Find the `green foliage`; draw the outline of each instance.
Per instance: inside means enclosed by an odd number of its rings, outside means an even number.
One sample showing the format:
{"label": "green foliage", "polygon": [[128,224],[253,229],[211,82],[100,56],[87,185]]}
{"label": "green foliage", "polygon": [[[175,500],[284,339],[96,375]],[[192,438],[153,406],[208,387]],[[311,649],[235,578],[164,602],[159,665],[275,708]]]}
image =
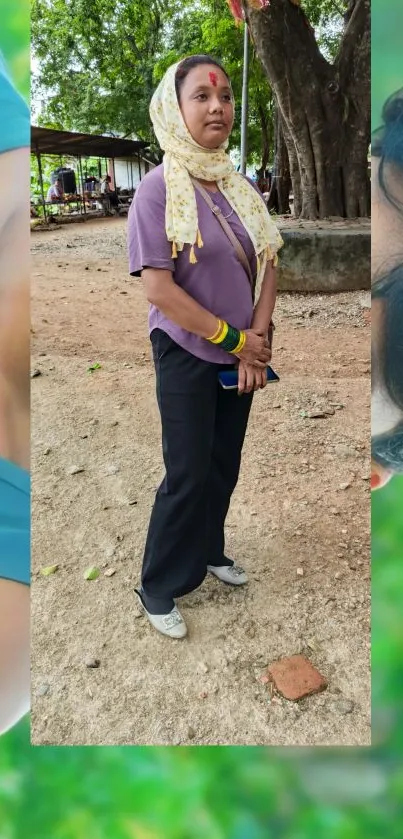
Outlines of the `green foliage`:
{"label": "green foliage", "polygon": [[[390,726],[397,721],[401,704],[401,689],[403,674],[403,635],[401,623],[403,592],[402,568],[403,540],[403,477],[393,479],[385,488],[375,494],[372,509],[372,559],[373,589],[375,593],[381,589],[383,598],[374,597],[373,610],[372,660],[377,677],[373,683],[373,694],[376,705],[388,706],[387,718],[380,718],[379,725]],[[394,749],[398,750],[403,744],[403,733],[399,728],[399,733],[395,732]]]}
{"label": "green foliage", "polygon": [[296,749],[280,750],[244,747],[164,748],[143,747],[29,748],[27,724],[22,724],[4,739],[0,752],[0,815],[3,839],[17,839],[28,836],[32,839],[176,839],[309,839],[313,836],[324,836],[328,839],[375,839],[399,837],[398,817],[403,779],[403,772],[398,762],[393,763],[381,749],[369,751]]}
{"label": "green foliage", "polygon": [[[152,92],[168,66],[188,54],[205,52],[220,58],[231,78],[237,103],[234,130],[231,140],[231,148],[240,146],[240,132],[243,53],[243,28],[236,26],[225,0],[202,0],[190,3],[185,0],[154,0],[147,4],[132,0],[76,0],[32,0],[32,38],[34,54],[39,64],[39,73],[33,84],[34,102],[42,102],[38,124],[66,129],[137,136],[156,147],[148,112]],[[270,149],[270,164],[273,156],[272,94],[266,77],[252,49],[250,63],[248,142],[249,162],[260,166],[265,149]],[[305,6],[314,26],[318,26],[319,45],[330,54],[335,54],[339,37],[336,23],[342,19],[329,0],[307,0]]]}
{"label": "green foliage", "polygon": [[0,50],[3,54],[8,64],[15,83],[20,91],[28,100],[30,87],[29,58],[29,0],[20,0],[16,5],[5,0],[0,0],[1,23],[0,36]]}
{"label": "green foliage", "polygon": [[147,107],[154,87],[153,66],[164,29],[171,21],[176,8],[174,0],[167,5],[159,0],[154,0],[148,4],[123,0],[118,4],[113,0],[56,0],[51,4],[43,0],[33,0],[31,20],[33,50],[40,67],[40,80],[33,85],[35,96],[43,101],[40,124],[48,124],[49,119],[58,127],[85,131],[117,133],[125,135],[136,134],[144,140],[151,140],[151,130]]}

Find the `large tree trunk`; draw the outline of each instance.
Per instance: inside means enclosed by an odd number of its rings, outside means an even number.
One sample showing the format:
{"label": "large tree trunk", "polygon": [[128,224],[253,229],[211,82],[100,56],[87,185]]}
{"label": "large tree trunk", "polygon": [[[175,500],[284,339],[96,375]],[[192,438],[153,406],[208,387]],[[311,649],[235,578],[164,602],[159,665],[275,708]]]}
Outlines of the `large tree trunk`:
{"label": "large tree trunk", "polygon": [[288,0],[271,0],[270,5],[260,11],[253,10],[245,0],[244,5],[248,22],[257,53],[267,74],[279,107],[290,164],[291,176],[298,215],[302,218],[313,219],[334,216],[350,217],[368,216],[370,206],[367,158],[370,136],[370,0],[351,0],[345,19],[345,28],[338,56],[333,66],[321,55],[312,29],[301,8]]}
{"label": "large tree trunk", "polygon": [[269,114],[267,108],[260,102],[257,107],[260,120],[261,130],[262,155],[261,158],[261,166],[259,172],[264,178],[264,174],[268,166],[270,155],[271,146],[270,142],[269,119]]}
{"label": "large tree trunk", "polygon": [[267,204],[269,211],[273,209],[280,214],[286,214],[290,213],[289,197],[291,185],[290,168],[288,152],[283,130],[281,116],[276,104],[274,119],[275,141],[275,161],[272,182],[268,202]]}

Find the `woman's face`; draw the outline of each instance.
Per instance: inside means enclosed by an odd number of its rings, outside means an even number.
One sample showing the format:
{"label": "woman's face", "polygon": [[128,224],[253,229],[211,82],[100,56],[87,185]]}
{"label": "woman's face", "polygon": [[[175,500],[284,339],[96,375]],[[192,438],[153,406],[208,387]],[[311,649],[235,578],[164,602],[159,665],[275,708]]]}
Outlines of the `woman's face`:
{"label": "woman's face", "polygon": [[234,108],[232,92],[227,78],[223,71],[214,65],[206,65],[202,64],[190,70],[181,86],[179,103],[183,118],[188,129],[194,140],[200,145],[209,149],[216,149],[228,138],[233,126],[234,116]]}
{"label": "woman's face", "polygon": [[[385,385],[383,358],[388,337],[385,324],[388,301],[386,296],[374,296],[372,303],[372,389],[371,412],[371,431],[373,452],[371,472],[371,485],[373,489],[382,488],[393,475],[393,468],[387,468],[376,460],[376,447],[388,435],[393,445],[393,437],[403,422],[403,410],[391,398]],[[378,175],[379,171],[379,159],[372,159],[372,212],[371,243],[372,253],[371,264],[372,276],[371,281],[374,295],[381,279],[386,277],[394,269],[403,264],[403,216],[387,199],[379,185]],[[389,173],[388,182],[395,188],[401,178],[401,173]],[[394,194],[400,200],[403,196]]]}

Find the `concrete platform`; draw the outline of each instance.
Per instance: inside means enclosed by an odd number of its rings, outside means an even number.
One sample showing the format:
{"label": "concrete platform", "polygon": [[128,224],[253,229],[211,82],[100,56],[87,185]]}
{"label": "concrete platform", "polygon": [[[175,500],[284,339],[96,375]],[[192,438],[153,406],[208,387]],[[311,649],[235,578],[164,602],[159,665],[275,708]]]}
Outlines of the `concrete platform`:
{"label": "concrete platform", "polygon": [[295,222],[276,219],[277,223],[284,241],[284,247],[280,250],[278,274],[278,289],[283,291],[331,293],[371,289],[370,273],[370,247],[371,235],[369,219],[356,223],[342,220],[334,225],[328,222]]}

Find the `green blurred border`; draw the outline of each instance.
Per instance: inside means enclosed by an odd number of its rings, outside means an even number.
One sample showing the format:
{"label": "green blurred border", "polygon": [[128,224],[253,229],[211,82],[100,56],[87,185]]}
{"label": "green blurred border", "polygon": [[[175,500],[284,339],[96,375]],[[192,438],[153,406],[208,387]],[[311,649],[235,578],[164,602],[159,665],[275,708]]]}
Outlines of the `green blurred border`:
{"label": "green blurred border", "polygon": [[29,102],[30,88],[30,24],[29,20],[30,10],[30,0],[0,0],[0,19],[1,23],[0,34],[0,49],[5,58],[16,86],[25,98]]}

